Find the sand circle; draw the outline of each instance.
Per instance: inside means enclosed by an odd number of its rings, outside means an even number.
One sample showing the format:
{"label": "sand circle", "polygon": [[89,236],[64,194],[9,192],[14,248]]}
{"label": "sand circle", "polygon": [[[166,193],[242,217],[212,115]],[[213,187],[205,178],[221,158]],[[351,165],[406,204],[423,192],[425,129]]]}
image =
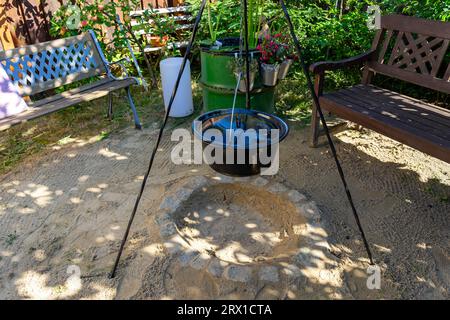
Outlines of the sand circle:
{"label": "sand circle", "polygon": [[262,188],[250,185],[237,183],[222,184],[207,186],[194,193],[172,213],[172,218],[180,234],[193,250],[214,256],[223,261],[235,264],[250,264],[265,261],[277,261],[286,259],[293,255],[298,250],[301,240],[301,231],[305,226],[305,219],[299,212],[294,204],[281,195],[269,192]]}

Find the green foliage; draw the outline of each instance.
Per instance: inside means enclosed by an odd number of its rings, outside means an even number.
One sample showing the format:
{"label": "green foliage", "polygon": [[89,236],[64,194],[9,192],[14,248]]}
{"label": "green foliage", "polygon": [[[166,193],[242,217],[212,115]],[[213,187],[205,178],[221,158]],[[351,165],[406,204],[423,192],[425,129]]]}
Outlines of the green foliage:
{"label": "green foliage", "polygon": [[389,12],[421,17],[422,18],[445,21],[450,21],[450,1],[446,0],[382,0],[380,4],[384,12]]}
{"label": "green foliage", "polygon": [[[143,15],[136,19],[137,25],[132,29],[135,31],[143,30],[146,34],[150,34],[162,38],[171,36],[176,27],[176,22],[174,17],[170,16],[157,14],[155,10],[150,7],[144,11]],[[148,22],[151,21],[151,23]]]}
{"label": "green foliage", "polygon": [[[100,0],[96,0],[92,3],[80,0],[76,0],[74,5],[63,5],[54,13],[51,22],[50,34],[56,38],[73,36],[93,29],[108,60],[117,60],[127,55],[126,36],[133,42],[133,38],[126,32],[131,29],[129,13],[139,7],[139,0],[123,0],[113,1],[106,3]],[[116,16],[119,12],[123,12],[123,21],[125,29],[121,30],[118,25],[116,20]],[[79,25],[73,25],[76,20],[79,20]],[[108,35],[108,31],[112,31],[112,36]]]}
{"label": "green foliage", "polygon": [[255,48],[258,43],[258,36],[259,36],[263,21],[263,13],[264,5],[263,7],[264,1],[262,0],[248,0],[248,13],[247,11],[248,18],[248,40],[250,48]]}
{"label": "green foliage", "polygon": [[[157,37],[169,40],[169,36],[175,31],[175,19],[172,17],[158,15],[153,8],[146,9],[142,16],[134,18],[136,24],[132,26],[131,12],[140,9],[140,0],[121,0],[111,1],[106,3],[101,0],[96,0],[93,2],[88,2],[80,0],[76,0],[74,5],[63,5],[54,14],[52,18],[50,32],[53,37],[57,38],[73,36],[93,29],[108,60],[113,61],[123,58],[129,54],[126,41],[127,39],[134,48],[138,48],[137,52],[141,51],[148,43],[147,37],[137,35],[137,31],[144,31],[145,34],[151,34]],[[120,12],[122,16],[123,29],[119,27],[116,17]],[[79,15],[79,23],[73,27],[73,22],[77,20],[75,15]]]}
{"label": "green foliage", "polygon": [[[208,2],[208,6],[203,15],[197,39],[205,43],[212,44],[218,39],[226,37],[238,37],[240,33],[240,10],[241,12],[240,0],[218,0],[214,1],[210,1],[213,3]],[[192,13],[196,14],[200,8],[201,0],[186,0],[186,4],[190,5],[192,9]],[[209,16],[208,12],[212,12]]]}
{"label": "green foliage", "polygon": [[[450,1],[436,0],[349,0],[345,1],[343,6],[336,6],[336,0],[285,0],[296,32],[305,50],[305,58],[310,62],[330,59],[334,60],[352,56],[368,49],[373,38],[373,32],[367,28],[367,6],[376,4],[380,5],[383,14],[392,13],[399,13],[437,20],[450,21]],[[240,21],[242,10],[240,6],[241,0],[215,0],[213,5],[214,9],[213,17],[220,15],[220,22],[214,19],[210,20],[211,25],[210,29],[217,30],[215,33],[217,38],[234,36],[239,37],[241,28]],[[261,1],[249,0],[249,17],[259,17],[250,19],[248,24],[254,28],[256,22],[262,14],[264,23],[259,25],[254,32],[257,34],[266,24],[272,34],[280,32],[285,33],[287,28],[278,0]],[[207,23],[202,24],[199,34],[200,39],[207,39],[209,31],[206,27]],[[199,8],[201,0],[187,0],[193,7],[193,13]]]}

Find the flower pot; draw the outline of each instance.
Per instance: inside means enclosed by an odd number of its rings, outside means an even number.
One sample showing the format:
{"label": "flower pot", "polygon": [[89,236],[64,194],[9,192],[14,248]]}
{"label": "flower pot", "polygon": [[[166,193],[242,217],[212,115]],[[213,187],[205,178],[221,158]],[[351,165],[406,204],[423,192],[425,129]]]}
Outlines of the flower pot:
{"label": "flower pot", "polygon": [[279,68],[280,70],[280,65],[271,65],[262,63],[261,66],[262,81],[265,86],[276,86],[278,78]]}
{"label": "flower pot", "polygon": [[[240,78],[239,75],[239,73],[235,73],[236,81],[240,79],[239,86],[238,88],[240,92],[247,92],[247,85],[246,74],[242,74]],[[256,75],[256,72],[250,72],[250,91],[254,90],[253,89]]]}
{"label": "flower pot", "polygon": [[168,37],[166,36],[162,37],[156,36],[150,36],[149,38],[151,47],[162,47],[166,46],[168,39]]}
{"label": "flower pot", "polygon": [[290,68],[293,63],[293,61],[292,59],[288,59],[284,61],[280,66],[278,74],[278,79],[281,80],[285,79],[288,73]]}

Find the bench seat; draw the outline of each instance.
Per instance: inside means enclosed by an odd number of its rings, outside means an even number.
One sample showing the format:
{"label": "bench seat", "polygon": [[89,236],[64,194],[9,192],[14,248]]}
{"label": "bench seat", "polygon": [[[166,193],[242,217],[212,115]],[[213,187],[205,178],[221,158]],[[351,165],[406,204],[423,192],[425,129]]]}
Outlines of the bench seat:
{"label": "bench seat", "polygon": [[96,82],[78,87],[53,96],[36,101],[28,103],[29,109],[19,114],[9,117],[0,120],[0,131],[6,130],[13,126],[57,111],[83,102],[89,101],[106,96],[112,91],[123,88],[126,88],[133,84],[137,84],[135,79],[129,78],[122,80],[116,80],[109,78],[104,78]]}
{"label": "bench seat", "polygon": [[371,85],[360,85],[330,93],[324,93],[319,99],[322,106],[327,110],[336,115],[346,119],[351,119],[359,124],[433,156],[450,163],[450,111],[392,91]]}

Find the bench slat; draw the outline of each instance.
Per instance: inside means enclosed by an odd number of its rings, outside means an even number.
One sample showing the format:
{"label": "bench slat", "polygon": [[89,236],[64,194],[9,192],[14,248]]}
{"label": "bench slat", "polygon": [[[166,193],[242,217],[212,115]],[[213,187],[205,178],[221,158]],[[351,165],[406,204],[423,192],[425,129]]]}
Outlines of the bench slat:
{"label": "bench slat", "polygon": [[42,101],[38,101],[32,104],[30,108],[26,111],[17,115],[0,120],[0,131],[6,130],[12,126],[49,114],[73,105],[92,100],[105,96],[110,92],[121,88],[125,88],[136,83],[134,79],[131,78],[123,80],[114,80],[108,79],[109,81],[102,80],[93,84],[86,85],[75,89],[69,90],[56,96],[47,98]]}
{"label": "bench slat", "polygon": [[[369,108],[367,103],[365,104],[358,99],[351,99],[351,95],[355,95],[354,91],[347,92],[347,95],[343,95],[342,90],[337,94],[331,93],[320,96],[320,101],[323,108],[331,112],[348,120],[353,121],[387,136],[438,158],[446,162],[450,162],[450,140],[436,133],[436,131],[424,130],[423,124],[419,127],[417,122],[405,122],[394,118],[388,114],[399,103],[394,98],[390,103],[386,103],[386,95],[381,94],[386,104],[380,104],[381,108],[392,105],[392,107],[387,108],[388,112],[385,114],[374,108]],[[450,113],[447,115],[439,113],[433,115],[441,118],[446,127],[450,125]],[[371,92],[373,86],[362,86],[357,90],[364,90]],[[423,113],[430,113],[429,105],[424,104]],[[397,108],[396,113],[403,111],[407,119],[409,115],[407,111]],[[415,99],[413,105],[415,109],[420,108]],[[399,93],[391,92],[392,96],[399,96]],[[409,97],[403,96],[405,101]],[[364,99],[363,95],[360,99]]]}
{"label": "bench slat", "polygon": [[380,101],[375,100],[371,97],[360,95],[352,90],[349,90],[345,92],[337,92],[333,94],[333,98],[345,105],[355,105],[367,109],[383,116],[392,118],[404,124],[434,135],[438,137],[442,136],[442,137],[450,141],[450,130],[445,126],[436,129],[436,122],[430,121],[419,121],[413,117],[411,117],[411,113],[403,111],[397,108],[384,104]]}
{"label": "bench slat", "polygon": [[58,94],[54,95],[35,101],[29,102],[28,105],[30,107],[35,108],[43,106],[47,104],[53,103],[57,100],[71,98],[69,97],[73,94],[78,94],[78,93],[87,91],[94,88],[113,81],[112,79],[108,78],[105,77],[96,82],[84,85],[81,86],[73,89],[68,90]]}
{"label": "bench slat", "polygon": [[379,90],[374,86],[357,85],[353,87],[328,94],[324,94],[327,98],[340,99],[343,104],[349,106],[356,106],[367,109],[380,114],[421,129],[439,136],[449,134],[450,130],[450,112],[440,114],[430,110],[429,105],[423,104],[427,109],[421,107],[410,103],[411,98],[404,96],[400,98],[398,93],[387,90]]}
{"label": "bench slat", "polygon": [[450,111],[437,109],[436,106],[428,105],[425,103],[419,104],[411,98],[394,93],[391,91],[378,88],[374,86],[367,86],[359,85],[348,89],[336,92],[348,96],[348,99],[357,99],[361,105],[367,105],[375,108],[374,110],[390,112],[398,116],[400,120],[407,119],[414,122],[428,127],[432,130],[437,130],[440,134],[448,132],[450,136]]}

